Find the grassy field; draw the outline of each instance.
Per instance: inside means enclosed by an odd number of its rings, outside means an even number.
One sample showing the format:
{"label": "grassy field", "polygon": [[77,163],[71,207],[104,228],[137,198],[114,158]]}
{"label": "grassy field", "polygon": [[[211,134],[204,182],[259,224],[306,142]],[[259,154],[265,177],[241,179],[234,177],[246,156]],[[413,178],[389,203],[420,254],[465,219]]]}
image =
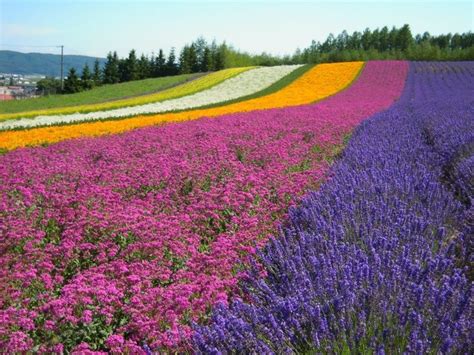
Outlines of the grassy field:
{"label": "grassy field", "polygon": [[162,90],[178,85],[196,78],[203,74],[186,74],[182,75],[147,79],[117,84],[107,85],[102,86],[86,91],[74,94],[62,95],[54,95],[31,99],[21,100],[16,100],[0,102],[0,113],[13,113],[36,110],[63,107],[67,107],[86,104],[93,104],[147,94]]}

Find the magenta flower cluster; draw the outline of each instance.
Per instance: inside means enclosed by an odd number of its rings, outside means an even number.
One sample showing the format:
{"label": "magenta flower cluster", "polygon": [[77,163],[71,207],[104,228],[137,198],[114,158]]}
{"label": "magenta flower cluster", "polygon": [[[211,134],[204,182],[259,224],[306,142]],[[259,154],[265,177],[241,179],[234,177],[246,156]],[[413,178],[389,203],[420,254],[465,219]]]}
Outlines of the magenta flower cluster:
{"label": "magenta flower cluster", "polygon": [[205,320],[214,304],[228,301],[239,293],[238,283],[245,271],[251,255],[268,240],[291,205],[297,204],[303,193],[318,186],[353,128],[367,117],[388,107],[400,96],[408,70],[407,62],[369,62],[356,82],[343,92],[317,104],[291,108],[244,113],[143,129],[116,136],[68,141],[50,146],[16,150],[0,157],[0,281],[2,288],[0,299],[0,347],[8,352],[36,351],[45,352],[86,352],[103,351],[139,353],[144,351],[144,344],[153,349],[185,349],[193,334],[192,323]]}

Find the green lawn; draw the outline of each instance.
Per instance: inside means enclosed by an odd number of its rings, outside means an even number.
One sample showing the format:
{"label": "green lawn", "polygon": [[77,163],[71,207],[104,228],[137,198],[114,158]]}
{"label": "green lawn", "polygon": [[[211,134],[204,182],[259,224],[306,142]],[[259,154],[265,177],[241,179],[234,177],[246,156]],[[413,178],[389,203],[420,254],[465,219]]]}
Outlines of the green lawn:
{"label": "green lawn", "polygon": [[203,74],[186,74],[182,75],[165,77],[148,79],[117,84],[105,85],[86,91],[74,94],[62,95],[54,95],[31,99],[4,101],[0,101],[0,113],[13,113],[34,110],[73,106],[85,104],[92,104],[147,94],[166,89],[193,79]]}

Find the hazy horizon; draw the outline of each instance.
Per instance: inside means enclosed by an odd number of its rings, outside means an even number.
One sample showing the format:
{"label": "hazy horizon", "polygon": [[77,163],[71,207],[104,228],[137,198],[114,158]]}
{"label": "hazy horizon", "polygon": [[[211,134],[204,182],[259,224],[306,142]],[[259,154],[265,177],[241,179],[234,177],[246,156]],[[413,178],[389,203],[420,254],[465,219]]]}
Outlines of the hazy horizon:
{"label": "hazy horizon", "polygon": [[151,54],[161,48],[168,52],[171,47],[179,48],[201,36],[209,40],[225,41],[238,49],[252,53],[265,52],[276,55],[290,54],[298,48],[307,47],[313,39],[321,42],[331,33],[362,31],[367,27],[371,29],[409,24],[414,34],[427,31],[435,35],[443,33],[467,32],[473,30],[473,1],[404,2],[394,1],[311,1],[299,2],[277,1],[241,1],[237,2],[183,1],[168,2],[143,0],[131,3],[111,0],[94,1],[90,0],[62,1],[54,0],[0,0],[0,49],[29,53],[60,53],[56,45],[64,44],[66,54],[86,55],[96,57],[105,57],[107,52],[116,50],[120,56],[124,56],[133,48],[139,53]]}

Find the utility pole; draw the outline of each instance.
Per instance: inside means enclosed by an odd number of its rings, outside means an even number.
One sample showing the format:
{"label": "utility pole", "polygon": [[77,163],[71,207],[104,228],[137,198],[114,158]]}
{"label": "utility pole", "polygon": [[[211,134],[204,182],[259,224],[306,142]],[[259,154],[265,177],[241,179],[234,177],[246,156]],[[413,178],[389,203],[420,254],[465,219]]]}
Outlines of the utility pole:
{"label": "utility pole", "polygon": [[61,90],[62,92],[64,87],[63,72],[63,63],[64,65],[63,56],[63,51],[64,45],[59,46],[61,47]]}

